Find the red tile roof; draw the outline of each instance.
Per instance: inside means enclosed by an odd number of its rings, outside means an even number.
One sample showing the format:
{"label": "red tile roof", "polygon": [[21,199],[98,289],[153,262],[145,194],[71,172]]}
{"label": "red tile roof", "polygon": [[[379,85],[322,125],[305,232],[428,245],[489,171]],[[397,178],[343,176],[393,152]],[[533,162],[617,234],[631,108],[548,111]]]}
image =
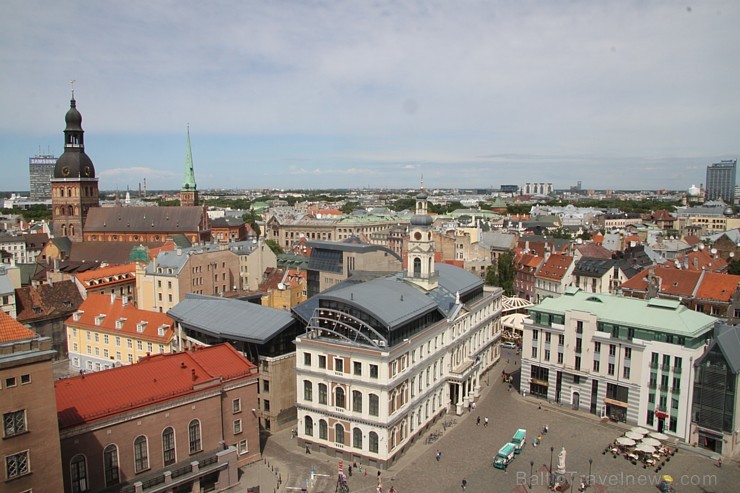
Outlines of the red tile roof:
{"label": "red tile roof", "polygon": [[701,275],[701,271],[686,270],[657,266],[651,269],[647,269],[641,272],[622,284],[622,289],[637,291],[647,291],[648,283],[648,277],[651,270],[660,280],[660,293],[673,296],[691,297],[693,294]]}
{"label": "red tile roof", "polygon": [[732,296],[740,285],[740,276],[736,275],[724,274],[712,272],[705,272],[700,285],[694,296],[699,299],[713,300],[729,302]]}
{"label": "red tile roof", "polygon": [[558,281],[562,280],[571,264],[573,263],[573,257],[566,255],[556,253],[549,256],[547,260],[542,264],[535,277]]}
{"label": "red tile roof", "polygon": [[35,321],[60,317],[65,318],[79,307],[83,300],[74,281],[63,281],[50,284],[45,284],[34,287],[30,286],[20,288],[15,290],[17,303],[17,320],[22,323],[28,323]]}
{"label": "red tile roof", "polygon": [[[592,242],[581,245],[576,246],[576,248],[583,257],[606,259],[611,259],[612,255],[610,251],[596,243]],[[602,239],[603,242],[603,236]]]}
{"label": "red tile roof", "polygon": [[[124,334],[131,337],[163,343],[171,340],[174,335],[174,321],[164,313],[138,309],[129,303],[124,305],[121,297],[115,298],[111,295],[91,293],[78,309],[82,312],[76,322],[74,314],[67,319],[65,323],[70,326],[117,334]],[[98,326],[95,322],[96,318],[101,314],[105,315]],[[158,334],[160,326],[166,326],[163,337]],[[124,319],[120,329],[116,327],[118,319]],[[138,327],[141,322],[147,322],[140,333]]]}
{"label": "red tile roof", "polygon": [[179,398],[197,392],[207,383],[217,385],[222,381],[234,380],[247,376],[257,377],[257,368],[227,343],[191,351],[151,356],[142,360],[138,363],[61,380],[55,382],[56,398],[59,425],[62,429],[98,420],[128,411]]}
{"label": "red tile roof", "polygon": [[75,276],[80,283],[87,288],[92,288],[104,285],[112,285],[124,282],[135,282],[135,277],[136,263],[130,263],[123,265],[118,265],[103,267],[75,274]]}
{"label": "red tile roof", "polygon": [[30,339],[35,338],[37,334],[12,318],[11,316],[0,310],[0,341],[2,343],[20,340]]}

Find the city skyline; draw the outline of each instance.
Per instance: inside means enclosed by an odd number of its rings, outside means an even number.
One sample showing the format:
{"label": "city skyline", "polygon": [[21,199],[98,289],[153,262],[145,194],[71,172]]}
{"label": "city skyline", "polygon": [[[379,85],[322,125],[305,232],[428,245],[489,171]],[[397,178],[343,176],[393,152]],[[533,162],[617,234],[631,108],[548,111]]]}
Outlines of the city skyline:
{"label": "city skyline", "polygon": [[4,171],[2,191],[29,189],[28,158],[38,153],[60,155],[72,78],[86,134],[86,150],[95,164],[101,189],[134,189],[146,178],[148,189],[177,189],[183,181],[187,127],[190,123],[195,174],[199,188],[415,188],[422,173],[429,188],[482,188],[527,182],[551,182],[559,190],[581,182],[586,189],[684,189],[704,182],[706,166],[724,159],[737,159],[740,122],[740,90],[735,83],[740,69],[734,61],[740,6],[733,2],[700,2],[689,7],[669,2],[557,2],[385,3],[283,2],[275,3],[141,3],[133,7],[110,2],[36,2],[12,3],[0,23],[4,120],[0,134],[0,158]]}

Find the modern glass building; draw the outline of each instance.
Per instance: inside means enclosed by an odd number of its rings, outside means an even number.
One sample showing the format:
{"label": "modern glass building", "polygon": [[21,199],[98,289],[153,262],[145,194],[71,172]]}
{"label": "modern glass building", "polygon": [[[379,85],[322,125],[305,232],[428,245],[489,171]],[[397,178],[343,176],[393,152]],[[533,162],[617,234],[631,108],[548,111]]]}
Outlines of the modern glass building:
{"label": "modern glass building", "polygon": [[30,200],[46,200],[51,199],[51,180],[57,159],[54,155],[38,155],[29,158],[30,194]]}
{"label": "modern glass building", "polygon": [[706,180],[706,200],[716,200],[720,198],[727,203],[734,204],[735,200],[736,174],[736,168],[737,160],[723,160],[707,167]]}

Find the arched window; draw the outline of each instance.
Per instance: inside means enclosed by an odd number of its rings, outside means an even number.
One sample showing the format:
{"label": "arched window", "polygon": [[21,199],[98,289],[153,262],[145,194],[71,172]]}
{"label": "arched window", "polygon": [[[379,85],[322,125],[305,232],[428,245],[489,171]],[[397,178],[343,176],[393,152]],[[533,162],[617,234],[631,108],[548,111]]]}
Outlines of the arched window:
{"label": "arched window", "polygon": [[335,426],[335,442],[340,444],[344,444],[345,442],[345,434],[343,425],[339,424],[338,422]]}
{"label": "arched window", "polygon": [[369,394],[369,414],[372,416],[378,416],[379,414],[379,399],[378,395],[374,394]]}
{"label": "arched window", "polygon": [[70,236],[74,236],[75,232],[75,228],[74,225],[70,225],[69,228],[69,232]]}
{"label": "arched window", "polygon": [[352,394],[353,397],[352,402],[353,400],[353,405],[352,410],[355,412],[362,412],[362,393],[359,391],[355,390]]}
{"label": "arched window", "polygon": [[418,258],[414,258],[413,264],[414,268],[414,276],[418,278],[421,274],[421,259],[417,257]]}
{"label": "arched window", "polygon": [[105,483],[107,487],[120,483],[120,480],[118,454],[117,446],[115,444],[111,444],[105,447],[103,454],[104,456],[104,465]]}
{"label": "arched window", "polygon": [[162,435],[162,442],[164,465],[167,466],[176,463],[175,440],[175,433],[173,427],[168,427],[163,430]]}
{"label": "arched window", "polygon": [[353,431],[353,439],[352,444],[354,448],[362,449],[362,431],[358,428],[354,428]]}
{"label": "arched window", "polygon": [[138,473],[149,469],[148,450],[148,446],[147,439],[144,435],[139,435],[134,441],[135,472]]}
{"label": "arched window", "polygon": [[67,234],[67,228],[65,224],[62,224],[61,229],[61,236],[66,236]]}
{"label": "arched window", "polygon": [[390,412],[391,414],[395,412],[396,408],[396,400],[397,392],[394,390],[395,391],[391,392],[390,399]]}
{"label": "arched window", "polygon": [[71,491],[74,493],[79,493],[88,491],[87,467],[86,458],[83,454],[78,454],[73,457],[70,464]]}
{"label": "arched window", "polygon": [[79,215],[79,208],[80,207],[76,206],[74,208],[74,213],[75,215]]}
{"label": "arched window", "polygon": [[397,429],[395,427],[391,429],[390,434],[390,441],[389,446],[390,450],[393,450],[396,446]]}
{"label": "arched window", "polygon": [[369,433],[369,451],[374,453],[378,453],[378,436],[376,432],[373,431]]}
{"label": "arched window", "polygon": [[322,439],[327,440],[328,438],[328,426],[326,421],[322,419],[319,422],[319,438]]}
{"label": "arched window", "polygon": [[306,436],[313,436],[313,429],[314,425],[313,420],[311,416],[305,416],[305,423],[304,432]]}
{"label": "arched window", "polygon": [[200,424],[199,420],[195,419],[190,422],[188,427],[189,431],[189,450],[191,454],[199,451],[202,449],[201,442],[201,433]]}
{"label": "arched window", "polygon": [[319,404],[323,404],[326,405],[327,403],[327,388],[326,384],[320,383],[318,384],[319,398]]}
{"label": "arched window", "polygon": [[346,408],[345,400],[345,396],[344,389],[338,386],[335,390],[335,406],[337,407]]}

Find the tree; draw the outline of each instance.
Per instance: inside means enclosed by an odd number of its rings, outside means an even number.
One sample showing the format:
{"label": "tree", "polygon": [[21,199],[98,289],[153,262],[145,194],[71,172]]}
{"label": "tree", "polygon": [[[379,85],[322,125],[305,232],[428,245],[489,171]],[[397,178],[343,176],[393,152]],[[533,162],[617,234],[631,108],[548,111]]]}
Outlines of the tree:
{"label": "tree", "polygon": [[499,286],[498,274],[497,263],[493,263],[489,265],[486,271],[485,284],[491,286]]}
{"label": "tree", "polygon": [[730,258],[728,273],[732,275],[740,275],[740,259],[732,258],[731,260]]}
{"label": "tree", "polygon": [[265,243],[273,252],[276,256],[277,255],[284,253],[283,249],[280,246],[275,240],[266,240]]}
{"label": "tree", "polygon": [[505,251],[499,257],[497,263],[498,284],[503,288],[506,295],[511,297],[514,293],[514,278],[515,274],[514,255],[512,251]]}
{"label": "tree", "polygon": [[355,202],[349,201],[351,202],[346,202],[341,208],[340,210],[345,214],[351,214],[354,210],[359,209],[361,208],[359,202]]}
{"label": "tree", "polygon": [[253,210],[250,210],[242,216],[242,220],[244,220],[255,232],[258,237],[261,236],[261,230],[259,224],[256,222],[262,220],[262,217],[254,212]]}

